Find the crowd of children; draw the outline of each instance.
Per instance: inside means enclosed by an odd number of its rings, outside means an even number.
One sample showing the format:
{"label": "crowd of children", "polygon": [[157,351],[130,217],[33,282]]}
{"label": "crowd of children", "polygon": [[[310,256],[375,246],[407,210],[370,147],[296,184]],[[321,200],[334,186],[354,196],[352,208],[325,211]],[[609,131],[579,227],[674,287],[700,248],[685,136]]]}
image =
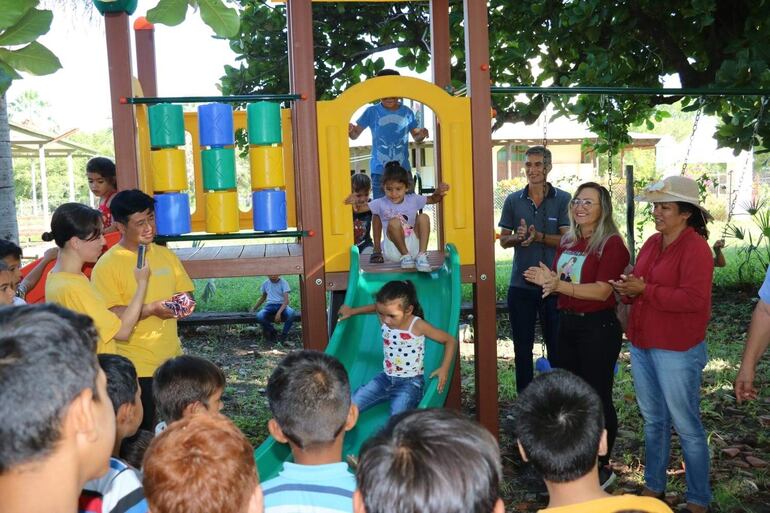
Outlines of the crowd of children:
{"label": "crowd of children", "polygon": [[[393,416],[381,432],[364,443],[354,470],[343,459],[343,438],[356,424],[359,414],[344,366],[326,353],[304,350],[289,354],[277,365],[269,379],[266,393],[272,415],[267,428],[278,442],[289,444],[294,461],[285,463],[277,476],[259,484],[252,448],[242,433],[220,413],[226,378],[216,365],[198,357],[181,356],[168,360],[156,370],[152,390],[162,420],[166,422],[134,467],[124,456],[127,441],[136,435],[144,413],[137,371],[129,359],[116,355],[96,355],[98,334],[90,318],[53,304],[0,308],[0,414],[5,420],[0,426],[0,509],[7,513],[26,511],[135,513],[212,512],[228,513],[340,511],[347,512],[503,513],[504,507],[500,495],[502,472],[500,452],[494,437],[477,423],[450,409],[410,410]],[[589,384],[566,371],[559,370],[536,377],[515,403],[514,414],[520,453],[542,474],[551,499],[545,511],[565,512],[637,510],[655,513],[671,511],[662,501],[648,497],[607,495],[599,486],[597,456],[607,449],[601,403]]]}

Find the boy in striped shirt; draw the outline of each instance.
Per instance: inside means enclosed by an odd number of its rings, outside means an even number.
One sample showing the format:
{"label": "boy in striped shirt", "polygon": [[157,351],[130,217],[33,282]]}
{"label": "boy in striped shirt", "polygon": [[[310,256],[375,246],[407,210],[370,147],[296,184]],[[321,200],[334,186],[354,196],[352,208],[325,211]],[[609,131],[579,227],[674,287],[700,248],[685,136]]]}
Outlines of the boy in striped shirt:
{"label": "boy in striped shirt", "polygon": [[138,472],[118,457],[122,441],[136,433],[143,419],[143,408],[141,400],[141,390],[139,386],[135,367],[132,362],[123,356],[112,354],[98,354],[99,364],[107,378],[107,393],[115,411],[116,437],[108,472],[102,476],[86,483],[81,494],[78,508],[80,513],[146,513],[148,509]]}
{"label": "boy in striped shirt", "polygon": [[304,350],[290,354],[279,363],[268,381],[267,396],[273,417],[268,423],[269,432],[279,443],[289,443],[295,463],[286,462],[278,476],[262,483],[266,513],[316,513],[351,512],[355,479],[342,459],[343,440],[345,433],[354,427],[358,417],[358,409],[351,401],[350,386],[346,370],[337,359],[324,353]]}

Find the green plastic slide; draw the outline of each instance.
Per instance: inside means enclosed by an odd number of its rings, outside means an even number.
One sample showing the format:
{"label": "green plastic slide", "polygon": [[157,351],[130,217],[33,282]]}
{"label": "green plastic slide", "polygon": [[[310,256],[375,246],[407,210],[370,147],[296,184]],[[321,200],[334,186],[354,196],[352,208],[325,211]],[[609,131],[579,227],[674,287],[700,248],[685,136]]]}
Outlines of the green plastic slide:
{"label": "green plastic slide", "polygon": [[[374,273],[361,271],[358,250],[354,245],[351,251],[351,270],[344,304],[354,307],[374,303],[374,295],[386,282],[394,280],[410,280],[415,284],[419,300],[427,322],[457,337],[460,311],[460,271],[459,256],[454,245],[446,245],[446,255],[444,265],[430,273],[413,272],[392,272]],[[381,323],[375,314],[355,316],[337,323],[326,351],[340,360],[348,371],[352,390],[357,389],[383,369],[383,353],[380,332]],[[356,427],[346,434],[343,453],[343,457],[357,455],[363,442],[384,426],[389,418],[389,405],[385,402],[361,414]],[[288,445],[280,444],[270,437],[254,451],[261,482],[276,477],[284,461],[291,461],[291,454]],[[427,339],[424,362],[426,379],[441,363],[445,346]],[[420,403],[419,408],[440,407],[444,404],[448,387],[441,394],[437,390],[437,379],[433,378],[427,383],[425,395]]]}

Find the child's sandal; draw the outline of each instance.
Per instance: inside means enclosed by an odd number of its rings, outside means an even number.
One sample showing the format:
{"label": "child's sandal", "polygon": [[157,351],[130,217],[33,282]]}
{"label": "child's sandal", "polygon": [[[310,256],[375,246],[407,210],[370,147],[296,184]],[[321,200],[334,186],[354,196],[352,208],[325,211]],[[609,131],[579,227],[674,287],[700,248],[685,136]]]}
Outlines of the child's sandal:
{"label": "child's sandal", "polygon": [[384,263],[384,259],[382,253],[380,252],[374,252],[370,254],[369,263],[374,264],[379,264]]}

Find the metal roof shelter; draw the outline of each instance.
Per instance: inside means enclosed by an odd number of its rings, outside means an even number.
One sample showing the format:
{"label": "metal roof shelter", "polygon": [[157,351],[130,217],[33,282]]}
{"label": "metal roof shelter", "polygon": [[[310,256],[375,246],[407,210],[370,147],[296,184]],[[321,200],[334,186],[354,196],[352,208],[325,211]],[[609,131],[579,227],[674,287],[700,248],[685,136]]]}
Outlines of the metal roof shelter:
{"label": "metal roof shelter", "polygon": [[48,220],[49,214],[48,190],[46,158],[66,158],[69,187],[69,201],[75,201],[74,166],[73,157],[96,157],[100,152],[65,140],[79,129],[73,129],[59,135],[52,135],[13,123],[9,123],[10,131],[11,154],[13,159],[24,158],[30,158],[30,166],[33,201],[33,212],[37,215],[37,175],[35,163],[36,158],[40,169],[40,187],[41,191],[43,216]]}

